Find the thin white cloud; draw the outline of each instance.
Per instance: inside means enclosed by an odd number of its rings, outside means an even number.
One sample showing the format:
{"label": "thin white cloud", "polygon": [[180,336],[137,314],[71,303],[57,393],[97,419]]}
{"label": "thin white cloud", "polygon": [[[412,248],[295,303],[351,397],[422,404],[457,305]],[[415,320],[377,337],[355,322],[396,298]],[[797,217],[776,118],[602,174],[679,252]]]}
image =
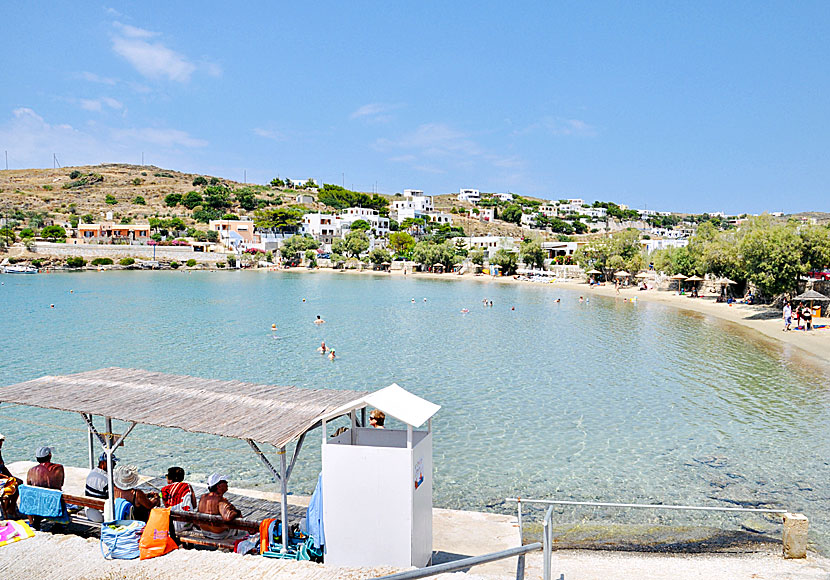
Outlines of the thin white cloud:
{"label": "thin white cloud", "polygon": [[276,141],[283,141],[286,139],[285,135],[277,131],[268,129],[260,128],[254,128],[253,133],[258,136],[268,139]]}
{"label": "thin white cloud", "polygon": [[148,128],[114,129],[94,123],[82,128],[77,128],[65,123],[50,123],[30,108],[22,107],[14,110],[10,119],[0,125],[0,143],[7,143],[10,167],[51,167],[51,154],[56,153],[62,165],[79,165],[128,161],[135,162],[139,151],[151,152],[159,162],[166,159],[177,164],[182,164],[182,150],[189,151],[206,146],[207,142],[176,129]]}
{"label": "thin white cloud", "polygon": [[113,131],[113,136],[121,141],[134,140],[169,148],[180,146],[190,148],[207,146],[208,142],[202,139],[194,138],[184,131],[173,129],[145,128],[135,128],[131,129],[121,129]]}
{"label": "thin white cloud", "polygon": [[81,108],[89,111],[98,112],[103,111],[104,107],[115,110],[122,110],[124,107],[123,103],[111,97],[101,97],[97,99],[81,99],[80,102]]}
{"label": "thin white cloud", "polygon": [[113,26],[115,30],[111,37],[113,50],[131,64],[142,75],[151,79],[167,79],[177,82],[188,82],[195,71],[201,70],[212,76],[218,76],[222,74],[221,66],[208,61],[200,61],[197,65],[184,55],[168,47],[159,40],[151,40],[160,35],[155,32],[133,26],[115,22]]}
{"label": "thin white cloud", "polygon": [[370,103],[360,107],[351,113],[349,118],[353,120],[360,119],[371,122],[387,122],[392,120],[392,116],[387,113],[399,108],[402,105],[397,105],[381,103]]}
{"label": "thin white cloud", "polygon": [[92,72],[84,71],[79,76],[83,79],[90,82],[103,84],[113,86],[117,84],[117,79],[107,77],[103,77]]}
{"label": "thin white cloud", "polygon": [[577,119],[569,119],[558,117],[553,117],[547,116],[523,129],[518,130],[513,134],[518,135],[528,134],[540,130],[556,136],[595,137],[598,132],[595,127],[584,121]]}

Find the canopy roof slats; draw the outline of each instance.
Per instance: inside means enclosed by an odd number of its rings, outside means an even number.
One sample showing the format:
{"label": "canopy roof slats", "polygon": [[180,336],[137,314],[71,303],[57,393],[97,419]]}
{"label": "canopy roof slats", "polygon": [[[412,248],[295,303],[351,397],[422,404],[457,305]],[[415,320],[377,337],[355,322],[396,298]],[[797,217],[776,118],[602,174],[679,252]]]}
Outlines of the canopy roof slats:
{"label": "canopy roof slats", "polygon": [[44,377],[0,388],[0,401],[52,409],[105,416],[120,420],[242,439],[248,439],[281,447],[294,440],[314,426],[323,416],[366,395],[365,391],[319,389],[303,389],[291,386],[279,386],[174,375],[135,369],[107,368],[75,374]]}

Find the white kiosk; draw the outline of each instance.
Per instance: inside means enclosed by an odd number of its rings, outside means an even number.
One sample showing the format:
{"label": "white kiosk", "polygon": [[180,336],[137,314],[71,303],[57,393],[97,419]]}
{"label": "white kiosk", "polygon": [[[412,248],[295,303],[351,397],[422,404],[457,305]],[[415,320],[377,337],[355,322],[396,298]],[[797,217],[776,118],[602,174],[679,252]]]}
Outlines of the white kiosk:
{"label": "white kiosk", "polygon": [[[394,383],[344,407],[329,417],[350,413],[352,427],[334,438],[327,438],[325,419],[323,423],[322,470],[323,518],[325,536],[325,564],[338,566],[365,566],[386,565],[403,567],[428,565],[432,554],[432,441],[431,418],[441,407],[406,391]],[[374,407],[406,424],[406,430],[357,427],[356,411],[367,406]],[[426,431],[418,430],[424,423],[429,423]]]}

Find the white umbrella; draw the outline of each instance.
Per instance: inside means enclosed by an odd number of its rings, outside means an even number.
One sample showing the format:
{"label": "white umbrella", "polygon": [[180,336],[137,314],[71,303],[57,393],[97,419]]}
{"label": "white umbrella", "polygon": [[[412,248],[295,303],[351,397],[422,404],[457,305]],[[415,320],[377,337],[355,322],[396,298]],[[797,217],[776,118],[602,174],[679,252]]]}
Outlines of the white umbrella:
{"label": "white umbrella", "polygon": [[615,277],[629,277],[630,275],[627,271],[623,270],[622,270],[615,273]]}

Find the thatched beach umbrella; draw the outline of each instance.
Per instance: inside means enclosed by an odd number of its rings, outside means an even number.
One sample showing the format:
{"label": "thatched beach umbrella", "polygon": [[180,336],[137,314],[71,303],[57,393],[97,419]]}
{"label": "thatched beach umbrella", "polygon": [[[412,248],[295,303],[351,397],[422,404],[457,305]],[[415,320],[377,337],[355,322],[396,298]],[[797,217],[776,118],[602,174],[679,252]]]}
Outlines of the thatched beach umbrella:
{"label": "thatched beach umbrella", "polygon": [[602,272],[598,270],[594,269],[593,269],[586,272],[587,275],[591,275],[602,274]]}
{"label": "thatched beach umbrella", "polygon": [[630,277],[630,273],[624,270],[621,270],[614,273],[615,277]]}
{"label": "thatched beach umbrella", "polygon": [[635,277],[639,279],[653,278],[655,276],[653,272],[639,272]]}
{"label": "thatched beach umbrella", "polygon": [[812,312],[813,306],[813,302],[826,302],[830,301],[830,297],[828,297],[820,293],[813,290],[809,290],[793,298],[793,301],[805,302],[809,300],[810,302],[810,309]]}
{"label": "thatched beach umbrella", "polygon": [[674,275],[669,278],[671,280],[676,280],[678,284],[678,290],[682,289],[681,288],[682,282],[688,278],[684,275],[679,273]]}

